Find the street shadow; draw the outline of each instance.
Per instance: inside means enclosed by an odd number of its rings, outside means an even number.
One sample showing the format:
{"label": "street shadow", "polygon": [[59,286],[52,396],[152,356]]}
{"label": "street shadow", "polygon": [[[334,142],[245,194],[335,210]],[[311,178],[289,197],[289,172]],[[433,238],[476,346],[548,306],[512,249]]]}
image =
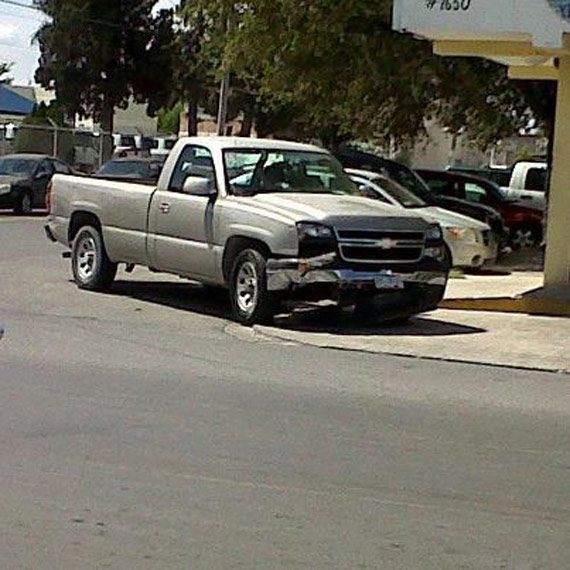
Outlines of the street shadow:
{"label": "street shadow", "polygon": [[16,220],[24,220],[27,218],[44,218],[48,215],[46,210],[34,210],[31,214],[23,215],[16,214],[11,210],[0,210],[0,218],[10,218]]}
{"label": "street shadow", "polygon": [[207,287],[194,283],[183,282],[179,283],[152,281],[116,281],[106,294],[120,296],[194,313],[226,319],[231,319],[231,309],[227,292],[225,290]]}
{"label": "street shadow", "polygon": [[[425,316],[415,317],[400,325],[378,322],[362,322],[351,312],[344,311],[335,306],[321,307],[305,307],[287,308],[275,318],[274,327],[302,332],[322,333],[352,336],[414,336],[421,337],[454,336],[486,333],[485,329],[461,325]],[[233,319],[227,291],[186,282],[180,283],[149,281],[123,281],[116,282],[106,294],[130,298],[189,312],[229,320]]]}
{"label": "street shadow", "polygon": [[390,337],[405,336],[428,337],[454,336],[480,334],[487,332],[485,329],[452,323],[427,316],[417,316],[401,323],[386,322],[369,320],[365,323],[352,313],[346,313],[335,307],[328,307],[308,310],[298,310],[276,318],[275,326],[279,328],[304,332],[341,335],[346,336],[383,336]]}

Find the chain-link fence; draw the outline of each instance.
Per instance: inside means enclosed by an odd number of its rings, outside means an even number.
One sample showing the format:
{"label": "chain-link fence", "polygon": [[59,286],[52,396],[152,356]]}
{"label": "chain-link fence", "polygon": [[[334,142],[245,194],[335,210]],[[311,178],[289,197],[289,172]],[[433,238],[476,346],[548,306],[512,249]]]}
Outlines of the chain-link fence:
{"label": "chain-link fence", "polygon": [[49,126],[23,125],[0,125],[0,156],[23,153],[41,154],[59,158],[78,170],[86,173],[90,173],[98,169],[104,161],[105,150],[113,148],[112,136],[108,134],[95,134],[87,131]]}

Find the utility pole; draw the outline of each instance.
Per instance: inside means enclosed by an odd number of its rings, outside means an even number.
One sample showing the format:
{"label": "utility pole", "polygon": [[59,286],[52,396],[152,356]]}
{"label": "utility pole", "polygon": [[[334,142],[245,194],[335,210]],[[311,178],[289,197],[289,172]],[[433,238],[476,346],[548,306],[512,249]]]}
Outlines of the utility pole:
{"label": "utility pole", "polygon": [[226,130],[228,111],[228,106],[230,83],[230,72],[227,71],[222,79],[220,88],[219,107],[217,124],[218,136],[223,136],[226,134]]}
{"label": "utility pole", "polygon": [[[218,136],[223,136],[226,134],[226,130],[228,111],[228,105],[230,85],[230,70],[227,69],[221,82],[217,125]],[[228,16],[225,22],[226,34],[229,34],[231,27],[231,17]]]}

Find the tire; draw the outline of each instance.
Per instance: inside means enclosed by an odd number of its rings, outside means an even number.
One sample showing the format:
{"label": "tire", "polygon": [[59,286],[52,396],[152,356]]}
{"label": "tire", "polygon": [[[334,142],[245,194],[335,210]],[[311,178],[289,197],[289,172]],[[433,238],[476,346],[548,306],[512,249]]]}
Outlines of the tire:
{"label": "tire", "polygon": [[230,298],[234,319],[241,324],[248,326],[271,323],[277,311],[278,305],[277,296],[268,291],[266,270],[267,262],[264,256],[258,251],[254,249],[245,249],[237,255],[232,266],[230,285]]}
{"label": "tire", "polygon": [[116,276],[118,266],[110,261],[106,252],[101,234],[99,230],[91,226],[84,226],[78,232],[74,240],[72,250],[72,268],[74,280],[78,287],[82,289],[94,291],[103,291],[109,288],[113,282]]}
{"label": "tire", "polygon": [[33,208],[33,203],[32,196],[30,192],[24,192],[21,197],[18,203],[14,209],[14,213],[18,215],[28,215],[32,214]]}
{"label": "tire", "polygon": [[540,238],[532,227],[526,226],[520,226],[512,230],[509,243],[512,249],[516,251],[538,245],[540,241]]}

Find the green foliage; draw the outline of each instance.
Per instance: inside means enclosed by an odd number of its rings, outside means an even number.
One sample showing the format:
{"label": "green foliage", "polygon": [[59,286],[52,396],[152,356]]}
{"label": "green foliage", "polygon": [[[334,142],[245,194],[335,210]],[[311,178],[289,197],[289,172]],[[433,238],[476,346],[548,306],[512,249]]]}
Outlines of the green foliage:
{"label": "green foliage", "polygon": [[[232,18],[235,23],[225,35],[223,53],[217,58],[222,67],[230,67],[243,83],[256,93],[256,103],[268,114],[285,110],[295,131],[302,135],[315,134],[332,146],[350,138],[368,139],[384,143],[408,143],[423,133],[426,119],[437,118],[443,126],[456,133],[466,128],[482,147],[527,125],[531,114],[545,120],[545,115],[532,104],[541,101],[541,96],[527,97],[527,88],[520,89],[508,80],[505,68],[489,61],[464,58],[443,58],[433,55],[430,43],[391,31],[391,0],[352,0],[345,2],[334,0],[252,0],[246,4],[237,4],[228,0],[196,0],[191,3],[193,11],[201,7]],[[536,87],[537,93],[545,90],[542,84]]]}
{"label": "green foliage", "polygon": [[158,128],[159,132],[167,134],[178,134],[180,126],[180,118],[182,110],[182,104],[177,104],[171,107],[160,109],[158,113]]}
{"label": "green foliage", "polygon": [[112,130],[112,114],[115,107],[126,107],[131,96],[138,102],[148,102],[151,114],[167,103],[170,96],[172,71],[171,45],[174,37],[172,11],[163,11],[157,16],[153,16],[154,0],[35,0],[35,5],[50,17],[50,21],[43,25],[36,37],[42,53],[35,79],[44,87],[55,87],[58,99],[69,113],[93,117],[101,122],[104,130]]}

